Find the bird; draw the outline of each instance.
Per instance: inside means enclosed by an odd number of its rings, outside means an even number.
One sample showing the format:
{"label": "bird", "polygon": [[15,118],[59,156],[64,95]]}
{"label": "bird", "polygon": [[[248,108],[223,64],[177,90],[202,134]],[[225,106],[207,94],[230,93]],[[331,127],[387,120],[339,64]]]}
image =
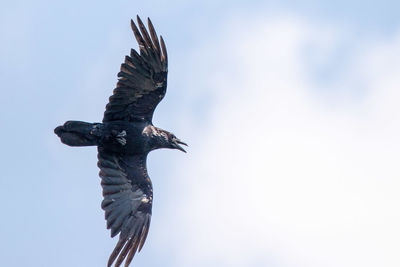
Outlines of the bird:
{"label": "bird", "polygon": [[184,147],[188,145],[179,139],[172,133],[154,126],[152,122],[153,114],[156,107],[166,94],[167,83],[168,61],[166,46],[161,35],[159,40],[151,20],[147,19],[149,32],[138,15],[136,24],[131,18],[131,27],[139,47],[139,54],[135,49],[131,49],[130,54],[121,65],[116,86],[106,106],[103,118],[101,123],[92,123],[81,121],[68,121],[54,129],[55,134],[60,138],[62,143],[72,147],[91,146],[97,146],[98,154],[98,164],[103,196],[101,207],[105,213],[107,228],[111,230],[111,237],[119,236],[118,241],[108,260],[107,266],[119,266],[125,261],[125,267],[129,266],[136,252],[141,250],[145,242],[149,229],[152,214],[153,192],[152,182],[147,172],[146,161],[148,153],[153,150],[164,148],[176,149],[186,153]]}

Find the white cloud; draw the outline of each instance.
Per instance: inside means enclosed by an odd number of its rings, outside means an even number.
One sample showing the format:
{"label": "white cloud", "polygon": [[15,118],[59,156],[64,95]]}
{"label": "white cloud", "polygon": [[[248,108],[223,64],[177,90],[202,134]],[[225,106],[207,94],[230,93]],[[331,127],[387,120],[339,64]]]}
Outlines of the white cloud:
{"label": "white cloud", "polygon": [[[391,39],[360,41],[352,47],[353,56],[346,66],[350,69],[332,83],[326,83],[329,92],[325,94],[318,91],[312,68],[308,68],[303,48],[310,44],[316,49],[310,53],[323,62],[326,55],[352,33],[350,29],[340,30],[322,25],[316,26],[300,19],[284,18],[267,20],[242,18],[241,23],[231,22],[226,24],[219,38],[212,37],[192,61],[199,68],[190,70],[194,76],[206,78],[202,83],[203,88],[192,85],[194,92],[209,89],[208,93],[215,97],[208,120],[199,129],[194,127],[186,166],[178,166],[173,180],[182,191],[171,199],[170,219],[165,224],[176,225],[176,266],[400,266],[399,250],[400,230],[399,160],[400,109],[399,105],[400,33]],[[361,88],[360,94],[351,91]],[[193,121],[189,113],[186,121]]]}

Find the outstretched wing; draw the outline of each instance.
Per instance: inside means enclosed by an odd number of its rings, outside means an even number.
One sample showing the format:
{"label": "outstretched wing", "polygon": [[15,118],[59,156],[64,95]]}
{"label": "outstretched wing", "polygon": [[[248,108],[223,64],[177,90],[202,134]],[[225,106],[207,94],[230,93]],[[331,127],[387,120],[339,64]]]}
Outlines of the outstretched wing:
{"label": "outstretched wing", "polygon": [[157,105],[163,98],[166,92],[167,82],[167,54],[165,44],[162,37],[160,35],[161,47],[156,32],[149,18],[148,21],[149,34],[138,15],[137,19],[140,30],[140,32],[134,23],[131,19],[131,26],[139,46],[140,55],[133,49],[131,49],[131,55],[125,57],[125,62],[121,65],[121,69],[118,75],[119,79],[113,94],[109,99],[104,115],[103,122],[119,120],[128,121],[146,120],[151,122],[154,111]]}
{"label": "outstretched wing", "polygon": [[116,259],[115,267],[120,266],[126,257],[125,266],[128,266],[137,250],[140,251],[146,239],[150,224],[152,203],[152,185],[146,169],[146,155],[126,155],[110,153],[99,147],[98,150],[98,165],[100,169],[99,175],[102,179],[101,183],[103,190],[104,199],[101,206],[105,213],[105,217],[107,221],[107,228],[111,230],[111,238],[119,234],[119,240],[109,259],[108,266],[110,267]]}

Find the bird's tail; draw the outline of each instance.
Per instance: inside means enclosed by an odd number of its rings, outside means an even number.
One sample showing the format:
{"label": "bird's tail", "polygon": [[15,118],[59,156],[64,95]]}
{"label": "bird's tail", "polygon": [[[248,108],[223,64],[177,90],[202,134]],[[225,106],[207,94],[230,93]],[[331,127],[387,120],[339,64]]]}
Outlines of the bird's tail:
{"label": "bird's tail", "polygon": [[102,135],[102,123],[91,123],[79,121],[66,121],[63,126],[58,126],[54,131],[57,136],[60,137],[62,143],[71,146],[93,146],[98,145]]}

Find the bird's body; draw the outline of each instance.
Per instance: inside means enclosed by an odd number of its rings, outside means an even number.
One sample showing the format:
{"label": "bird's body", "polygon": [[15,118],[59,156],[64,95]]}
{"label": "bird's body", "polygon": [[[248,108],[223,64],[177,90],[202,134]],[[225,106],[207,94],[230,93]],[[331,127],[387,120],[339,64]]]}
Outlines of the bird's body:
{"label": "bird's body", "polygon": [[163,98],[166,92],[167,82],[167,55],[164,42],[161,36],[161,47],[151,21],[148,20],[149,34],[138,16],[139,31],[135,24],[131,20],[131,25],[140,49],[140,55],[132,48],[130,56],[126,56],[125,61],[121,66],[120,77],[113,94],[108,101],[102,123],[91,123],[79,121],[68,121],[55,129],[55,133],[59,136],[62,142],[70,146],[98,146],[98,162],[104,199],[101,206],[105,211],[105,217],[107,221],[107,228],[111,229],[111,236],[113,237],[119,234],[119,240],[109,259],[108,266],[112,265],[115,260],[115,266],[119,266],[125,259],[125,266],[129,265],[137,250],[141,249],[146,239],[150,224],[153,195],[152,183],[147,172],[146,161],[148,153],[153,150],[161,148],[170,148],[185,151],[180,145],[186,145],[171,133],[156,127],[152,123],[153,112],[157,105]]}
{"label": "bird's body", "polygon": [[146,154],[153,150],[161,148],[175,148],[180,149],[177,147],[170,147],[169,143],[165,141],[171,133],[156,127],[146,121],[137,121],[133,122],[119,121],[115,121],[103,123],[90,123],[78,121],[68,121],[62,126],[60,126],[55,129],[55,133],[61,137],[61,141],[66,144],[72,146],[89,146],[93,145],[100,146],[106,151],[114,153],[121,153],[130,155],[141,154]]}
{"label": "bird's body", "polygon": [[113,152],[121,152],[125,154],[146,154],[151,151],[152,136],[146,135],[146,129],[153,126],[147,122],[144,121],[140,122],[132,122],[116,121],[103,124],[105,131],[103,138],[101,142],[104,149]]}

